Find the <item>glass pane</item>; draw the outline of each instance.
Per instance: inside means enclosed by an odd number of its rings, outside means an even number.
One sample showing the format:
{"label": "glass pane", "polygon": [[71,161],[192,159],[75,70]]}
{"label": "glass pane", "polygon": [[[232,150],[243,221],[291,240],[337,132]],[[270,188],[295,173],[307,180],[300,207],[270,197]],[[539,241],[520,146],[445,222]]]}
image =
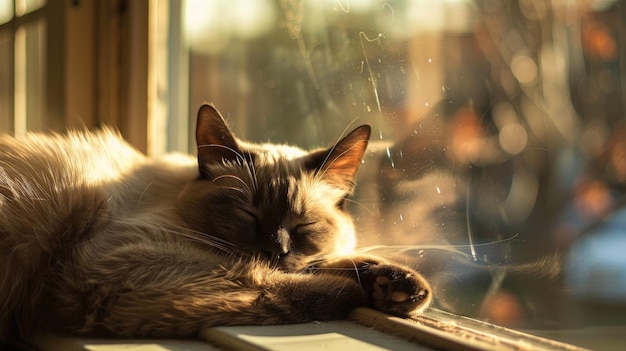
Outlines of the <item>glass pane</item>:
{"label": "glass pane", "polygon": [[0,77],[3,77],[0,80],[0,132],[13,132],[13,47],[13,32],[9,30],[0,31]]}
{"label": "glass pane", "polygon": [[[255,141],[286,142],[308,147],[334,142],[342,132],[366,122],[374,128],[369,151],[359,172],[358,187],[352,206],[361,244],[414,265],[430,279],[436,296],[435,307],[512,327],[535,329],[586,327],[626,324],[626,261],[620,251],[625,245],[626,219],[626,129],[624,121],[624,47],[619,46],[618,33],[624,33],[624,9],[618,1],[580,3],[513,0],[501,1],[339,1],[233,1],[186,1],[185,25],[189,43],[189,111],[210,100],[228,117],[239,136]],[[592,348],[601,337],[598,333],[578,342]]]}
{"label": "glass pane", "polygon": [[45,129],[46,125],[45,120],[45,91],[46,85],[45,72],[46,66],[45,41],[46,27],[44,19],[24,25],[15,32],[15,134],[22,134],[29,130],[37,131]]}
{"label": "glass pane", "polygon": [[22,16],[44,7],[46,3],[46,0],[15,0],[15,10],[17,16]]}
{"label": "glass pane", "polygon": [[13,18],[14,12],[14,5],[13,0],[0,0],[0,24],[3,24],[9,21]]}

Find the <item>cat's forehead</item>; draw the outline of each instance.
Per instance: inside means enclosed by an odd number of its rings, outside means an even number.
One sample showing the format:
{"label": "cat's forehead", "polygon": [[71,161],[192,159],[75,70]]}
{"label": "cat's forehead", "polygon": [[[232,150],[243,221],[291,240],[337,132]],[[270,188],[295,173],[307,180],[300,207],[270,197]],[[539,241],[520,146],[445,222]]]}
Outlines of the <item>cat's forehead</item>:
{"label": "cat's forehead", "polygon": [[240,142],[241,148],[251,153],[254,157],[254,161],[257,165],[262,164],[271,165],[300,158],[306,155],[307,151],[290,145],[264,144],[253,144]]}

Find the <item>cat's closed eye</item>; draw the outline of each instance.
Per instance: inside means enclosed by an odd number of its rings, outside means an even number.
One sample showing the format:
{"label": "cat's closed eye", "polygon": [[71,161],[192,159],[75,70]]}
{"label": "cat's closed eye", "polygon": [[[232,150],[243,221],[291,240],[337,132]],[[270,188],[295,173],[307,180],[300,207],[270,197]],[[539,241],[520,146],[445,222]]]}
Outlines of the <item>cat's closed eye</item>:
{"label": "cat's closed eye", "polygon": [[310,222],[306,222],[299,224],[294,227],[293,232],[294,233],[298,235],[305,235],[315,230],[314,226],[318,223],[313,221],[312,221]]}
{"label": "cat's closed eye", "polygon": [[346,198],[348,197],[344,197],[336,203],[336,207],[341,210],[345,210],[346,208]]}
{"label": "cat's closed eye", "polygon": [[234,218],[239,218],[240,222],[245,226],[247,236],[251,238],[255,237],[259,234],[260,230],[260,222],[256,214],[250,210],[243,208],[236,209],[234,214]]}

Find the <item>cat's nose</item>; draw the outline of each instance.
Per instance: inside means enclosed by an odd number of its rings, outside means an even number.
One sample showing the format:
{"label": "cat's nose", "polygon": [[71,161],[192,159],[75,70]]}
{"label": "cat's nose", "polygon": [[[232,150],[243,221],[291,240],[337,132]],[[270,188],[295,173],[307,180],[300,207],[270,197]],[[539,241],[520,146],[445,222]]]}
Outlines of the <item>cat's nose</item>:
{"label": "cat's nose", "polygon": [[277,232],[272,238],[268,246],[266,246],[265,251],[266,255],[273,261],[277,261],[289,253],[290,243],[290,239],[289,234],[286,229],[280,228]]}
{"label": "cat's nose", "polygon": [[268,258],[273,262],[279,261],[282,257],[286,256],[289,252],[288,250],[276,247],[277,248],[266,249],[265,253]]}

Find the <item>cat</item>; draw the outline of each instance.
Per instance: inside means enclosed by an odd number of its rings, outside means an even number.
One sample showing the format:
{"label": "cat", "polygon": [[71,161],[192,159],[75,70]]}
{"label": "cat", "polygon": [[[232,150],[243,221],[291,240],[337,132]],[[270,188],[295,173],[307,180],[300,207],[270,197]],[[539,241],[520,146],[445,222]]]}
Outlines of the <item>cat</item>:
{"label": "cat", "polygon": [[356,128],[330,148],[308,151],[285,145],[249,143],[236,138],[214,105],[205,103],[198,111],[196,133],[198,158],[173,153],[158,159],[148,158],[124,142],[117,132],[106,128],[98,132],[71,132],[66,135],[27,134],[23,137],[0,136],[0,342],[6,342],[42,331],[123,337],[192,337],[205,327],[221,325],[259,325],[293,323],[345,318],[354,307],[367,306],[400,317],[425,309],[432,299],[431,289],[423,277],[414,270],[376,256],[355,254],[356,237],[353,222],[344,205],[354,188],[354,179],[371,135],[368,124]]}

